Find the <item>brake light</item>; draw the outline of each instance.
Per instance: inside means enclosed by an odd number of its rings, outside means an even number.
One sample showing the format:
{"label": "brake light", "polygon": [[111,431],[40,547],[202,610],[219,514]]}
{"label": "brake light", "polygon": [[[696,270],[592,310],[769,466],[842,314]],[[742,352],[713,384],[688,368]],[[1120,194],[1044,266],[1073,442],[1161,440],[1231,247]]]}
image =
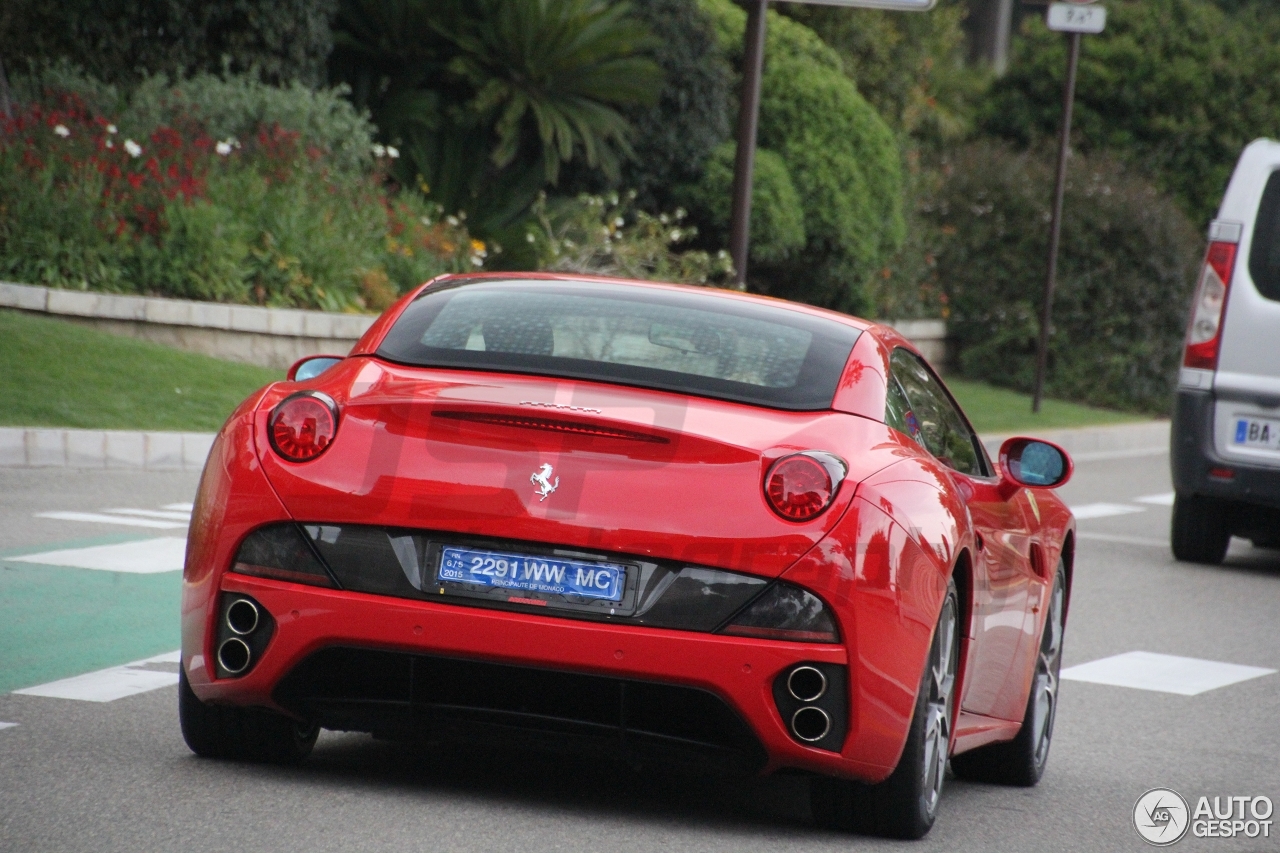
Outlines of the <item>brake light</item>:
{"label": "brake light", "polygon": [[771,466],[765,478],[764,488],[768,502],[772,509],[785,519],[792,521],[807,521],[822,513],[831,503],[847,471],[844,461],[828,453],[813,452],[793,454],[780,459]]}
{"label": "brake light", "polygon": [[286,460],[294,462],[305,462],[316,458],[326,450],[335,436],[338,420],[336,403],[328,396],[318,392],[303,392],[286,398],[272,411],[268,425],[269,440],[276,453]]}
{"label": "brake light", "polygon": [[1213,241],[1210,245],[1195,295],[1184,355],[1183,366],[1191,368],[1216,369],[1221,340],[1221,326],[1227,300],[1229,286],[1234,269],[1238,246],[1235,242]]}

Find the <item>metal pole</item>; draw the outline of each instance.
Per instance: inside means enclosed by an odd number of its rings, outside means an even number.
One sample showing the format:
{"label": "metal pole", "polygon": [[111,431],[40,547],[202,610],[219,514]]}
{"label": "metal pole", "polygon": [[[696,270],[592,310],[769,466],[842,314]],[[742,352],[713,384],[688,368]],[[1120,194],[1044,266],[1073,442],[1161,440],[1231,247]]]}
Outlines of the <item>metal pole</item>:
{"label": "metal pole", "polygon": [[735,271],[735,286],[745,291],[749,244],[749,231],[752,197],[752,185],[761,85],[768,0],[752,0],[748,13],[744,43],[743,78],[738,121],[730,237],[730,252]]}
{"label": "metal pole", "polygon": [[1036,375],[1032,409],[1032,413],[1038,413],[1040,409],[1047,362],[1047,354],[1059,250],[1063,204],[1075,90],[1082,35],[1078,32],[1069,34],[1070,45],[1066,82],[1064,87],[1063,118],[1059,146],[1056,181],[1054,193],[1047,271],[1043,300],[1037,355]]}

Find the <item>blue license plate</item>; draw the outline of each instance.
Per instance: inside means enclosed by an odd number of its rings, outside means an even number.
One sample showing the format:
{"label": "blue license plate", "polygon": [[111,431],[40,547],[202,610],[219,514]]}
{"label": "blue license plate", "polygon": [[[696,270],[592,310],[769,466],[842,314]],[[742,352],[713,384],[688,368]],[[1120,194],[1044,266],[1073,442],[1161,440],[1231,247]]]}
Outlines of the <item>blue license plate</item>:
{"label": "blue license plate", "polygon": [[621,565],[579,561],[447,546],[442,549],[437,577],[440,582],[461,583],[527,593],[555,594],[595,600],[620,602],[626,587],[626,568]]}

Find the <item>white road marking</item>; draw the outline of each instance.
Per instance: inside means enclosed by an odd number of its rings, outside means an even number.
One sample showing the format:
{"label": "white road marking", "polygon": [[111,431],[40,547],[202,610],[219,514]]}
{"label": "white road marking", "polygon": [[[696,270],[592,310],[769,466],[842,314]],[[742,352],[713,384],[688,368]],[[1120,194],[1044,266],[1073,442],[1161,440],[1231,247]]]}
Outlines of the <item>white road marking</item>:
{"label": "white road marking", "polygon": [[1240,665],[1140,651],[1134,651],[1071,667],[1060,671],[1062,679],[1125,687],[1191,696],[1247,680],[1275,673],[1274,669]]}
{"label": "white road marking", "polygon": [[190,514],[194,509],[193,503],[175,503],[162,506],[161,508],[165,510],[180,511]]}
{"label": "white road marking", "polygon": [[1166,493],[1151,495],[1135,498],[1136,502],[1162,506],[1172,506],[1175,498],[1175,493],[1170,492]]}
{"label": "white road marking", "polygon": [[1143,537],[1082,532],[1077,532],[1077,537],[1082,540],[1086,540],[1151,547],[1166,549],[1170,548],[1170,543],[1166,540]]}
{"label": "white road marking", "polygon": [[1077,520],[1082,520],[1116,516],[1144,512],[1146,508],[1122,504],[1102,503],[1093,503],[1070,507]]}
{"label": "white road marking", "polygon": [[0,730],[6,729],[18,726],[18,723],[0,722]]}
{"label": "white road marking", "polygon": [[149,510],[126,508],[115,508],[103,510],[103,512],[134,516],[167,520],[186,521],[190,520],[190,512]]}
{"label": "white road marking", "polygon": [[185,558],[186,538],[164,537],[161,538],[82,548],[59,550],[5,558],[9,561],[119,572],[145,574],[182,570]]}
{"label": "white road marking", "polygon": [[52,698],[59,698],[95,702],[106,702],[178,684],[178,674],[142,668],[149,664],[180,662],[180,652],[175,651],[149,658],[33,687],[16,690],[15,694]]}
{"label": "white road marking", "polygon": [[176,529],[188,527],[187,523],[172,521],[163,521],[143,518],[119,516],[112,516],[98,513],[57,511],[51,512],[35,513],[36,518],[102,523],[158,529]]}

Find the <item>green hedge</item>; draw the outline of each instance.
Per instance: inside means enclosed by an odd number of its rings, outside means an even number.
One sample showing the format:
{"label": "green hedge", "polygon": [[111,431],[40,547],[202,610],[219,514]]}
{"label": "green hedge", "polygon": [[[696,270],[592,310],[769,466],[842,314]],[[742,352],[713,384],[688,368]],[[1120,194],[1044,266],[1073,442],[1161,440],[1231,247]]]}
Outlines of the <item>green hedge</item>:
{"label": "green hedge", "polygon": [[[1154,412],[1167,412],[1181,351],[1185,321],[1203,240],[1177,205],[1114,158],[1101,155],[1072,158],[1067,189],[1046,391],[1056,397],[1102,406]],[[989,141],[959,149],[948,161],[946,178],[924,213],[937,234],[936,270],[951,307],[950,326],[962,374],[1026,392],[1032,388],[1046,262],[1053,175],[1051,157],[1017,152]]]}
{"label": "green hedge", "polygon": [[[1115,0],[1108,4],[1107,31],[1084,39],[1077,91],[1074,124],[1076,140],[1083,150],[1111,150],[1154,177],[1158,187],[1174,196],[1195,220],[1205,222],[1213,215],[1241,149],[1256,137],[1280,135],[1280,11],[1275,4],[1228,4],[1239,11],[1230,14],[1209,0]],[[1029,16],[1014,51],[1009,73],[996,84],[985,108],[984,129],[1024,146],[1053,136],[1059,127],[1066,44],[1063,34],[1049,32],[1039,16]]]}
{"label": "green hedge", "polygon": [[[859,312],[869,308],[863,284],[903,240],[902,165],[895,135],[876,111],[860,96],[853,81],[843,73],[840,57],[809,28],[769,11],[758,143],[761,150],[775,153],[778,159],[765,166],[766,178],[777,189],[786,183],[770,173],[784,167],[799,197],[803,213],[804,247],[778,258],[777,245],[764,244],[767,257],[756,255],[749,276],[750,287],[801,301]],[[728,0],[700,0],[716,25],[723,51],[740,66],[746,14]],[[720,220],[704,230],[711,234],[727,226]],[[777,208],[777,220],[784,221],[783,208]]]}

